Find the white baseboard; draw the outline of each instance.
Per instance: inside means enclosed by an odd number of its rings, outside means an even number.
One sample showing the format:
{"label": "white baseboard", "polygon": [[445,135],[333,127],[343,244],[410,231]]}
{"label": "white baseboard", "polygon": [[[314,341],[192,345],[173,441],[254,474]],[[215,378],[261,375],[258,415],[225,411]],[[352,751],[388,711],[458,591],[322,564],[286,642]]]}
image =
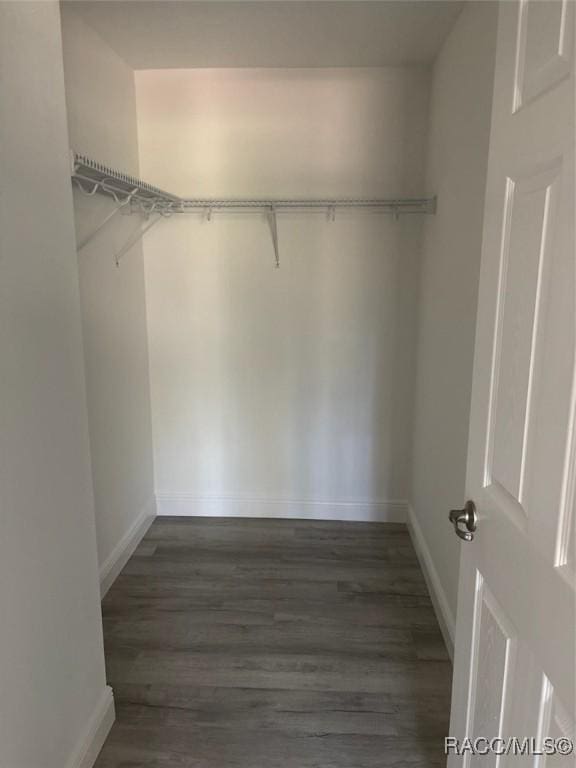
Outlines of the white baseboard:
{"label": "white baseboard", "polygon": [[112,689],[106,686],[90,720],[72,756],[66,763],[66,768],[92,768],[95,762],[115,719],[114,699]]}
{"label": "white baseboard", "polygon": [[384,501],[336,501],[271,499],[236,497],[200,497],[185,493],[158,492],[156,496],[157,516],[202,516],[225,517],[277,518],[346,521],[377,522],[406,522],[408,503],[402,500]]}
{"label": "white baseboard", "polygon": [[422,532],[419,522],[411,505],[408,504],[408,527],[430,594],[433,605],[450,658],[454,657],[455,618],[442,585],[427,543]]}
{"label": "white baseboard", "polygon": [[100,584],[101,598],[103,599],[112,584],[119,574],[147,531],[156,516],[156,505],[153,497],[142,509],[133,523],[100,567]]}

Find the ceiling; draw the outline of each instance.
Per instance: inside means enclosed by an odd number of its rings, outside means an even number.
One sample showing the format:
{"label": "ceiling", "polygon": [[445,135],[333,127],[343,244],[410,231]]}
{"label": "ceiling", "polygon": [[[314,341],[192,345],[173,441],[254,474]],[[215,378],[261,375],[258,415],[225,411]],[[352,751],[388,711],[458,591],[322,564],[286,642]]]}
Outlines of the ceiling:
{"label": "ceiling", "polygon": [[323,0],[308,2],[293,0],[234,2],[198,2],[183,0],[114,0],[78,1],[70,3],[128,64],[135,69],[235,67],[334,67],[407,65],[428,63],[434,59],[462,7],[462,1],[408,0],[358,2]]}

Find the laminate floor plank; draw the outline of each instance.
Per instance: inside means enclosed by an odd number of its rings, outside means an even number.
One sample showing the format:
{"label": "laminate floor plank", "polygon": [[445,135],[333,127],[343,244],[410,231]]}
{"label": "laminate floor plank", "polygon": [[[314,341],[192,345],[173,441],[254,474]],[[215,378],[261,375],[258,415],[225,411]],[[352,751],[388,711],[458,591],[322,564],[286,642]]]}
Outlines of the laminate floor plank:
{"label": "laminate floor plank", "polygon": [[114,690],[117,718],[95,768],[388,768],[432,768],[445,764],[442,746],[448,728],[451,667],[410,538],[404,525],[255,519],[164,518],[156,520],[102,603],[108,680]]}

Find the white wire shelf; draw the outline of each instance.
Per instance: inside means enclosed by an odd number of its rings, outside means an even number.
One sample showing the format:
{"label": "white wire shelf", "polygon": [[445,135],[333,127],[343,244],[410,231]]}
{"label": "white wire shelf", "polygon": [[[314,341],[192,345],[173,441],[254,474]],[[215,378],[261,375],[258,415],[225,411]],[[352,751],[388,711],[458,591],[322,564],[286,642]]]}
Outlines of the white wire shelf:
{"label": "white wire shelf", "polygon": [[130,205],[132,210],[139,210],[146,214],[157,212],[162,213],[170,213],[181,206],[180,198],[132,176],[107,166],[79,153],[72,152],[72,180],[80,191],[89,196],[99,193],[111,196],[118,205]]}
{"label": "white wire shelf", "polygon": [[78,250],[84,248],[109,221],[119,212],[143,214],[147,219],[153,214],[159,215],[142,229],[140,235],[130,239],[115,257],[117,265],[121,256],[128,250],[160,219],[175,214],[206,212],[208,220],[216,212],[266,213],[270,227],[274,246],[276,266],[279,266],[278,234],[276,217],[278,213],[289,211],[325,211],[333,221],[337,210],[348,209],[388,213],[398,217],[405,214],[434,214],[436,210],[436,198],[356,199],[203,199],[181,198],[130,175],[109,167],[73,150],[71,154],[71,175],[73,183],[84,195],[92,196],[98,193],[111,197],[116,205],[86,238],[78,244]]}
{"label": "white wire shelf", "polygon": [[434,214],[436,209],[436,198],[351,199],[202,199],[182,198],[167,192],[146,182],[105,165],[79,153],[72,152],[72,179],[81,191],[90,196],[96,193],[102,193],[110,196],[119,204],[125,202],[130,204],[132,210],[141,210],[145,213],[183,213],[200,210],[225,211],[237,211],[243,209],[257,212],[274,210],[322,210],[329,211],[342,208],[382,210],[395,214]]}

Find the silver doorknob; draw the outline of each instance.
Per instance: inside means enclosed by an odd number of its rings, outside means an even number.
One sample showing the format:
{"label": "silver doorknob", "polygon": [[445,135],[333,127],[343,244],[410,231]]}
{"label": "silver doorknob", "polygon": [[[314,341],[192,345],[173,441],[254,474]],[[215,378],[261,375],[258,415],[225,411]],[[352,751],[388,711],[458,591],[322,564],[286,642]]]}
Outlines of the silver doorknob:
{"label": "silver doorknob", "polygon": [[468,500],[463,509],[453,510],[449,512],[449,521],[453,524],[456,535],[465,541],[472,541],[477,527],[477,515],[474,501]]}

